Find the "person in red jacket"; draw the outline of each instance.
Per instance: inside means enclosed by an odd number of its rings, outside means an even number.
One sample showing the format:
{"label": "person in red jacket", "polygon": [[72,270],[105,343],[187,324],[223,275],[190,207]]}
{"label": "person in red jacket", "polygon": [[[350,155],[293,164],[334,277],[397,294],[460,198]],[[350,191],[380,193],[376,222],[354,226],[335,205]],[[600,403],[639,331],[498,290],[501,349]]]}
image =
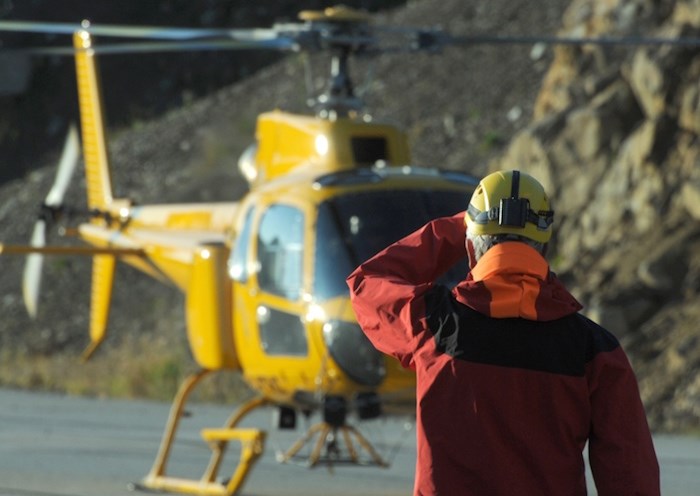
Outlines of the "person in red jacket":
{"label": "person in red jacket", "polygon": [[[392,245],[358,267],[347,279],[357,320],[374,346],[417,372],[417,456],[414,495],[540,496],[587,495],[583,450],[588,443],[589,462],[599,496],[660,495],[659,468],[636,378],[620,342],[609,332],[578,312],[583,308],[552,273],[544,256],[552,233],[553,213],[542,185],[530,175],[517,171],[500,171],[484,177],[473,194],[466,212],[435,220]],[[434,282],[464,256],[469,256],[470,272],[452,289]]]}

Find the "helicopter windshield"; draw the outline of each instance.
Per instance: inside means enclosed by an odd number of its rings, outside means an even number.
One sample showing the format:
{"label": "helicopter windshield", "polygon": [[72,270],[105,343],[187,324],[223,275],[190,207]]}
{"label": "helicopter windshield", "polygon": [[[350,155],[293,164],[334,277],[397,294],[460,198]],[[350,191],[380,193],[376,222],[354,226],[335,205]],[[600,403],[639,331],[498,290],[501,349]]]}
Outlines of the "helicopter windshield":
{"label": "helicopter windshield", "polygon": [[[397,240],[414,231],[432,219],[455,214],[465,209],[465,193],[461,191],[427,190],[382,190],[352,193],[334,197],[322,203],[318,210],[314,280],[314,294],[318,299],[323,300],[347,294],[346,278],[358,265]],[[466,258],[441,278],[440,282],[452,286],[464,278],[467,272]]]}

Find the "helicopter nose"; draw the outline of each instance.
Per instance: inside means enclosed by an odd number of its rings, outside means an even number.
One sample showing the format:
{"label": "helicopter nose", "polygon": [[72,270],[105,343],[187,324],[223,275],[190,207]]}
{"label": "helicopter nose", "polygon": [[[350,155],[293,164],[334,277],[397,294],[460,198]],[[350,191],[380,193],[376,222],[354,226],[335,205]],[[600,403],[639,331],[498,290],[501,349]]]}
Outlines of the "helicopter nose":
{"label": "helicopter nose", "polygon": [[330,320],[323,325],[323,339],[331,356],[346,375],[351,379],[361,385],[375,387],[380,385],[386,376],[385,359],[384,355],[375,348],[366,337],[358,324],[340,320]]}

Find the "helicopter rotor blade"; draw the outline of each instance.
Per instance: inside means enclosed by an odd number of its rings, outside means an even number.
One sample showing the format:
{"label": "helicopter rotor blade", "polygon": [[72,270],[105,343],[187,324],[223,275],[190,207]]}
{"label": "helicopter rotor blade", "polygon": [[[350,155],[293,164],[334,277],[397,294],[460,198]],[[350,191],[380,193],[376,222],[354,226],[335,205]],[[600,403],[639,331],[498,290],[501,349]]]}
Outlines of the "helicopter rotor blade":
{"label": "helicopter rotor blade", "polygon": [[[348,45],[363,44],[363,53],[372,54],[403,53],[419,51],[438,51],[448,46],[505,45],[540,45],[582,46],[588,45],[611,46],[671,46],[691,48],[700,46],[700,38],[664,38],[626,37],[614,38],[608,37],[590,38],[532,36],[467,36],[461,37],[425,32],[417,32],[406,42],[385,44],[371,38],[336,37],[331,41]],[[279,37],[275,39],[246,41],[227,39],[169,42],[134,42],[103,44],[89,48],[94,53],[99,55],[178,52],[195,51],[224,51],[231,50],[264,49],[283,51],[299,51],[304,48],[309,49],[319,47],[309,42],[301,42],[293,37]],[[74,56],[78,50],[72,47],[46,46],[45,47],[1,48],[0,53],[43,56]]]}
{"label": "helicopter rotor blade", "polygon": [[554,35],[504,35],[490,34],[468,35],[453,35],[439,28],[429,29],[377,26],[373,28],[374,32],[385,40],[377,45],[377,51],[383,53],[398,53],[416,51],[437,51],[448,46],[505,45],[533,45],[540,44],[544,45],[581,46],[589,45],[610,46],[661,46],[700,47],[700,37],[629,36],[624,35],[618,36],[583,37]]}
{"label": "helicopter rotor blade", "polygon": [[[73,34],[80,31],[86,31],[94,36],[139,40],[131,42],[101,44],[90,48],[96,54],[113,54],[216,50],[263,49],[287,51],[299,50],[299,43],[307,42],[313,37],[305,26],[300,24],[278,25],[272,28],[231,29],[217,28],[169,28],[150,26],[93,25],[86,21],[81,24],[36,22],[30,21],[0,21],[0,32],[23,32],[45,34]],[[1,51],[15,52],[32,55],[73,55],[77,52],[74,48],[59,46],[6,48]]]}
{"label": "helicopter rotor blade", "polygon": [[[437,51],[447,46],[492,45],[514,45],[533,44],[581,46],[588,45],[615,46],[669,46],[700,47],[700,37],[616,36],[593,37],[522,35],[493,35],[489,34],[457,36],[439,29],[420,29],[405,27],[369,26],[364,21],[345,26],[311,19],[300,23],[278,23],[269,28],[192,28],[122,25],[94,25],[86,21],[79,23],[59,23],[12,20],[0,20],[0,32],[23,32],[47,34],[70,34],[84,30],[96,36],[136,40],[131,42],[102,44],[89,48],[98,54],[118,54],[208,50],[267,49],[285,51],[314,50],[331,47],[345,47],[356,53],[375,54],[420,51]],[[75,49],[61,46],[42,47],[5,48],[1,51],[12,51],[33,55],[75,55]],[[394,37],[390,43],[376,36]]]}
{"label": "helicopter rotor blade", "polygon": [[[24,269],[22,283],[23,300],[28,313],[31,318],[35,318],[37,314],[38,300],[40,290],[42,269],[43,269],[43,254],[33,253],[27,256]],[[35,223],[30,243],[31,247],[44,247],[46,240],[46,223],[43,219],[39,219]]]}
{"label": "helicopter rotor blade", "polygon": [[59,206],[62,202],[67,189],[78,161],[80,149],[77,128],[73,123],[69,128],[55,179],[52,187],[46,197],[45,204],[49,206]]}
{"label": "helicopter rotor blade", "polygon": [[[29,246],[43,248],[46,244],[46,232],[49,216],[42,214],[47,211],[46,207],[59,210],[79,158],[79,143],[76,125],[71,125],[68,132],[54,182],[45,199],[41,217],[35,222]],[[38,301],[40,290],[43,265],[43,254],[33,253],[27,256],[23,275],[22,288],[25,306],[30,317],[35,318],[37,314]]]}
{"label": "helicopter rotor blade", "polygon": [[444,41],[438,43],[453,45],[465,45],[488,44],[492,45],[515,44],[532,44],[561,45],[577,46],[588,45],[613,46],[657,46],[668,45],[694,47],[700,46],[700,38],[668,37],[623,36],[617,37],[606,36],[600,37],[540,36],[509,36],[487,35],[475,35],[473,36],[444,36]]}
{"label": "helicopter rotor blade", "polygon": [[[101,44],[88,49],[93,53],[99,55],[176,52],[195,51],[212,51],[258,49],[264,49],[284,51],[295,51],[299,49],[299,44],[292,39],[279,37],[275,39],[265,40],[252,40],[248,41],[227,39],[219,39],[192,41],[178,41],[174,42],[162,41],[129,42],[121,43]],[[53,46],[31,47],[13,49],[0,49],[0,53],[9,52],[14,52],[27,55],[72,56],[79,50],[71,47]]]}
{"label": "helicopter rotor blade", "polygon": [[81,30],[89,31],[93,36],[170,40],[197,40],[211,38],[225,38],[262,39],[275,37],[278,33],[273,29],[262,28],[240,29],[216,28],[188,28],[122,25],[94,25],[87,21],[80,23],[62,23],[6,20],[0,22],[0,31],[41,33],[39,34],[71,34]]}

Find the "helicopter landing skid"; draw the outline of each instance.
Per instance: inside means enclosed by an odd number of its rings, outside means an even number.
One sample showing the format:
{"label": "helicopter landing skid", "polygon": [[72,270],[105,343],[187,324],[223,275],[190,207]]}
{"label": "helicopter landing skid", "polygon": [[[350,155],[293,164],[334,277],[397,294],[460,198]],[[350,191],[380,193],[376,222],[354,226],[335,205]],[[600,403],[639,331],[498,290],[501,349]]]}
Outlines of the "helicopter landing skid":
{"label": "helicopter landing skid", "polygon": [[[200,434],[212,451],[209,463],[200,479],[190,479],[170,476],[166,475],[166,466],[179,421],[183,414],[184,406],[190,393],[199,382],[212,371],[202,370],[188,377],[181,386],[173,402],[165,432],[162,439],[160,449],[150,473],[138,484],[130,486],[138,490],[175,492],[189,494],[219,496],[231,496],[239,490],[256,461],[263,454],[266,432],[257,429],[236,428],[242,419],[253,410],[268,404],[266,398],[258,397],[250,400],[233,413],[221,428],[203,429]],[[230,441],[239,441],[241,445],[240,460],[231,477],[223,482],[217,481],[217,475],[225,452]]]}
{"label": "helicopter landing skid", "polygon": [[[340,425],[334,425],[327,422],[320,422],[310,427],[306,434],[298,440],[284,453],[278,453],[277,460],[282,463],[286,463],[298,456],[299,451],[316,437],[316,441],[312,450],[305,464],[309,469],[319,464],[331,465],[345,462],[357,465],[373,465],[386,468],[390,465],[379,454],[368,440],[354,427],[346,424]],[[353,436],[359,446],[369,454],[370,460],[361,459],[353,441]],[[345,446],[349,458],[345,459],[341,458],[341,443]],[[322,453],[325,446],[325,454]]]}

